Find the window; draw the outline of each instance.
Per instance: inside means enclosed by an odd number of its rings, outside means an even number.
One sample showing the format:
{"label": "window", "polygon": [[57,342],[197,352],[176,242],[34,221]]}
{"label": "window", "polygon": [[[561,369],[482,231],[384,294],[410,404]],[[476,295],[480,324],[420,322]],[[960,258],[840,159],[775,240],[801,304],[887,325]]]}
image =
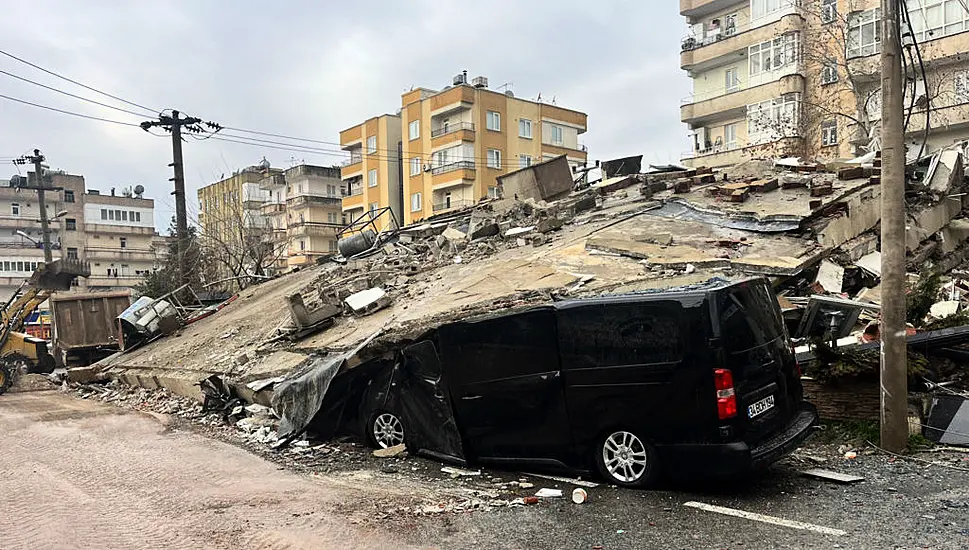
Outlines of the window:
{"label": "window", "polygon": [[724,140],[725,146],[728,150],[733,149],[737,147],[737,124],[735,123],[733,124],[729,124],[724,126]]}
{"label": "window", "polygon": [[11,212],[13,216],[18,216],[21,214],[21,210],[20,205],[19,203],[12,203],[11,206]]}
{"label": "window", "polygon": [[76,231],[77,227],[76,226],[76,219],[69,218],[65,218],[65,227],[67,231]]}
{"label": "window", "polygon": [[916,39],[920,41],[925,41],[962,32],[969,29],[969,13],[965,9],[966,4],[964,0],[910,0],[905,2]]}
{"label": "window", "polygon": [[422,194],[419,192],[411,194],[411,212],[418,212],[422,210]]}
{"label": "window", "polygon": [[837,122],[835,119],[830,121],[825,121],[821,127],[821,134],[822,146],[833,146],[838,144],[837,127]]}
{"label": "window", "polygon": [[337,242],[334,240],[329,240],[328,243],[328,251],[331,252],[336,252],[338,251]]}
{"label": "window", "polygon": [[420,120],[416,120],[409,123],[409,139],[414,140],[419,138],[420,126]]}
{"label": "window", "polygon": [[778,38],[748,47],[749,65],[749,75],[753,76],[781,69],[794,63],[797,57],[797,33],[789,33]]}
{"label": "window", "polygon": [[128,221],[128,211],[123,211],[121,212],[122,216],[122,220],[124,221]]}
{"label": "window", "polygon": [[880,52],[880,22],[881,12],[880,7],[866,11],[853,13],[849,17],[846,50],[846,56],[850,58],[874,55]]}
{"label": "window", "polygon": [[377,202],[371,202],[369,206],[369,210],[372,214],[376,212],[379,208],[379,203]]}
{"label": "window", "polygon": [[500,150],[492,149],[487,150],[487,166],[490,168],[501,169],[501,157]]}
{"label": "window", "polygon": [[333,212],[329,212],[328,211],[327,216],[328,223],[332,223],[334,224],[338,223],[338,220],[339,216],[337,213]]}
{"label": "window", "polygon": [[792,0],[751,0],[751,19],[757,19],[768,16],[792,5]]}
{"label": "window", "polygon": [[367,153],[376,153],[377,147],[377,140],[376,136],[369,136],[367,139]]}
{"label": "window", "polygon": [[113,210],[109,210],[108,213],[108,217],[109,221],[111,221],[115,220],[115,211]]}
{"label": "window", "polygon": [[73,203],[75,202],[75,198],[74,191],[70,190],[65,190],[64,193],[64,201],[67,203]]}
{"label": "window", "polygon": [[115,210],[115,221],[121,221],[122,219],[122,211],[120,210]]}
{"label": "window", "polygon": [[410,176],[418,176],[421,172],[421,159],[418,157],[414,157],[410,159]]}
{"label": "window", "polygon": [[488,111],[487,114],[486,125],[488,130],[497,131],[501,131],[500,117],[500,113],[493,111]]}
{"label": "window", "polygon": [[519,137],[523,138],[532,139],[532,124],[531,120],[522,118],[524,119],[519,119]]}
{"label": "window", "polygon": [[823,24],[833,23],[837,18],[837,0],[822,0],[821,9],[821,20]]}
{"label": "window", "polygon": [[67,258],[77,260],[78,258],[78,249],[76,248],[69,248],[71,247],[67,248]]}
{"label": "window", "polygon": [[136,218],[135,221],[140,223],[141,221],[141,213],[139,212],[134,212],[135,218]]}
{"label": "window", "polygon": [[735,68],[730,68],[725,71],[725,87],[726,91],[730,92],[738,90],[740,87],[740,81],[737,67],[733,67]]}
{"label": "window", "polygon": [[299,244],[300,246],[300,250],[303,251],[305,250],[305,242],[304,240],[300,240]]}
{"label": "window", "polygon": [[747,110],[748,139],[752,145],[778,139],[782,137],[797,135],[798,111],[799,94],[786,94],[785,96],[756,104],[748,105]]}
{"label": "window", "polygon": [[824,85],[835,83],[839,80],[837,61],[832,59],[825,60],[825,62],[821,70],[821,84]]}
{"label": "window", "polygon": [[299,220],[300,224],[305,224],[305,215],[304,213],[300,213],[299,216]]}
{"label": "window", "polygon": [[326,192],[328,197],[335,197],[336,195],[336,186],[329,183],[326,187]]}
{"label": "window", "polygon": [[488,189],[488,198],[496,199],[500,198],[499,196],[498,187],[496,186],[489,186]]}
{"label": "window", "polygon": [[955,98],[955,103],[965,103],[969,102],[969,71],[961,71],[955,72],[953,76],[953,82]]}
{"label": "window", "polygon": [[368,187],[375,187],[378,185],[377,172],[376,168],[368,171]]}
{"label": "window", "polygon": [[105,209],[101,209],[101,220],[107,220],[108,218],[108,211]]}
{"label": "window", "polygon": [[125,237],[120,237],[119,240],[120,248],[124,249],[127,248],[127,238]]}
{"label": "window", "polygon": [[523,154],[519,156],[519,168],[524,168],[532,165],[532,156]]}
{"label": "window", "polygon": [[555,125],[551,125],[551,140],[552,144],[560,145],[564,143],[563,134],[563,130],[561,126]]}
{"label": "window", "polygon": [[644,366],[651,365],[668,365],[681,361],[684,355],[684,343],[680,304],[676,302],[654,302],[649,304],[637,303],[617,304],[568,308],[558,312],[559,338],[563,368],[576,369],[628,365]]}
{"label": "window", "polygon": [[450,371],[457,385],[463,385],[559,371],[558,357],[554,351],[558,346],[556,334],[556,312],[549,310],[538,310],[470,323],[449,325],[440,329],[447,342],[460,342],[461,366]]}

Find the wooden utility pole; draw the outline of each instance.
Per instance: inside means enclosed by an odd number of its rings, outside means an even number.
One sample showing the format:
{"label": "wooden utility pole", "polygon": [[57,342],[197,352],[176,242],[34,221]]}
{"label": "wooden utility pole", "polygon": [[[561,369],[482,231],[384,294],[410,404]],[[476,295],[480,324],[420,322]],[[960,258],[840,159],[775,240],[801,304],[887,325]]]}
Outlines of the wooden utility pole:
{"label": "wooden utility pole", "polygon": [[898,0],[882,0],[882,153],[881,202],[881,276],[882,300],[880,333],[881,345],[880,379],[881,389],[880,432],[882,446],[889,451],[898,452],[906,448],[908,437],[907,410],[907,365],[905,285],[906,269],[906,249],[904,209],[905,167],[903,87],[904,81],[901,72],[901,51]]}
{"label": "wooden utility pole", "polygon": [[40,149],[34,149],[32,156],[23,156],[13,162],[16,164],[24,164],[31,163],[34,165],[36,184],[34,188],[38,194],[38,204],[42,237],[42,242],[45,264],[51,264],[53,260],[50,238],[49,220],[47,216],[45,189],[46,185],[44,180],[42,164],[46,158],[40,154]]}
{"label": "wooden utility pole", "polygon": [[193,126],[201,123],[201,119],[190,117],[180,117],[179,111],[173,109],[170,116],[162,115],[156,120],[143,122],[140,126],[147,131],[152,127],[161,127],[171,132],[172,136],[173,161],[170,165],[174,170],[174,177],[169,180],[174,182],[174,190],[176,217],[176,245],[178,264],[178,281],[180,285],[184,283],[188,270],[186,264],[187,240],[187,220],[181,130],[182,126]]}

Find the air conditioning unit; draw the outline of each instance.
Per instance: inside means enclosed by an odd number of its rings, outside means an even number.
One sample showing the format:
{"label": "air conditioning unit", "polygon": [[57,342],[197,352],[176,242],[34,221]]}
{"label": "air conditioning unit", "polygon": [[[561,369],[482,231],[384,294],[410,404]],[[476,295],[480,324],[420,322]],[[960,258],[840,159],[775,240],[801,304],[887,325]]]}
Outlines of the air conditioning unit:
{"label": "air conditioning unit", "polygon": [[472,85],[477,88],[488,88],[488,78],[483,76],[477,76],[472,81]]}
{"label": "air conditioning unit", "polygon": [[452,85],[456,86],[464,84],[467,84],[467,77],[466,73],[461,73],[454,76],[452,80]]}
{"label": "air conditioning unit", "polygon": [[433,167],[432,166],[431,164],[427,164],[423,165],[423,171],[426,172],[431,172]]}

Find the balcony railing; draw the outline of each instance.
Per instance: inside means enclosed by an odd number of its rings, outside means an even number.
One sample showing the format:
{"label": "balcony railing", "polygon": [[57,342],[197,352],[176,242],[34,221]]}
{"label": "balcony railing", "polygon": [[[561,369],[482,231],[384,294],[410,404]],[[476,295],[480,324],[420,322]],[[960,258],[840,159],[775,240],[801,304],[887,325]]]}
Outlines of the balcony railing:
{"label": "balcony railing", "polygon": [[343,197],[363,195],[363,188],[362,184],[357,186],[350,187],[349,193],[345,187],[341,189],[341,192]]}
{"label": "balcony railing", "polygon": [[351,156],[350,158],[343,161],[342,160],[341,166],[345,167],[351,165],[359,163],[362,161],[362,156]]}
{"label": "balcony railing", "polygon": [[432,130],[431,137],[434,138],[456,132],[463,130],[468,130],[473,132],[475,129],[475,124],[468,122],[458,122],[456,123],[452,123],[437,129]]}
{"label": "balcony railing", "polygon": [[436,167],[432,169],[432,175],[436,175],[450,172],[458,170],[475,170],[475,165],[474,161],[460,161],[458,162],[452,163]]}
{"label": "balcony railing", "polygon": [[436,212],[454,209],[461,208],[469,207],[473,205],[475,201],[469,200],[452,200],[433,204],[433,212]]}

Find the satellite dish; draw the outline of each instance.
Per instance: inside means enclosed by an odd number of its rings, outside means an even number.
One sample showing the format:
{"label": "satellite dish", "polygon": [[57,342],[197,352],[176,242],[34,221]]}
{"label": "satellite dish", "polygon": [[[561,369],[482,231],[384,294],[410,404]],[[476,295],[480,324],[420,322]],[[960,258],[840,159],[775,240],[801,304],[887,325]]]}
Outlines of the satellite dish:
{"label": "satellite dish", "polygon": [[142,196],[145,190],[144,186],[139,184],[134,187],[134,192],[138,197]]}

